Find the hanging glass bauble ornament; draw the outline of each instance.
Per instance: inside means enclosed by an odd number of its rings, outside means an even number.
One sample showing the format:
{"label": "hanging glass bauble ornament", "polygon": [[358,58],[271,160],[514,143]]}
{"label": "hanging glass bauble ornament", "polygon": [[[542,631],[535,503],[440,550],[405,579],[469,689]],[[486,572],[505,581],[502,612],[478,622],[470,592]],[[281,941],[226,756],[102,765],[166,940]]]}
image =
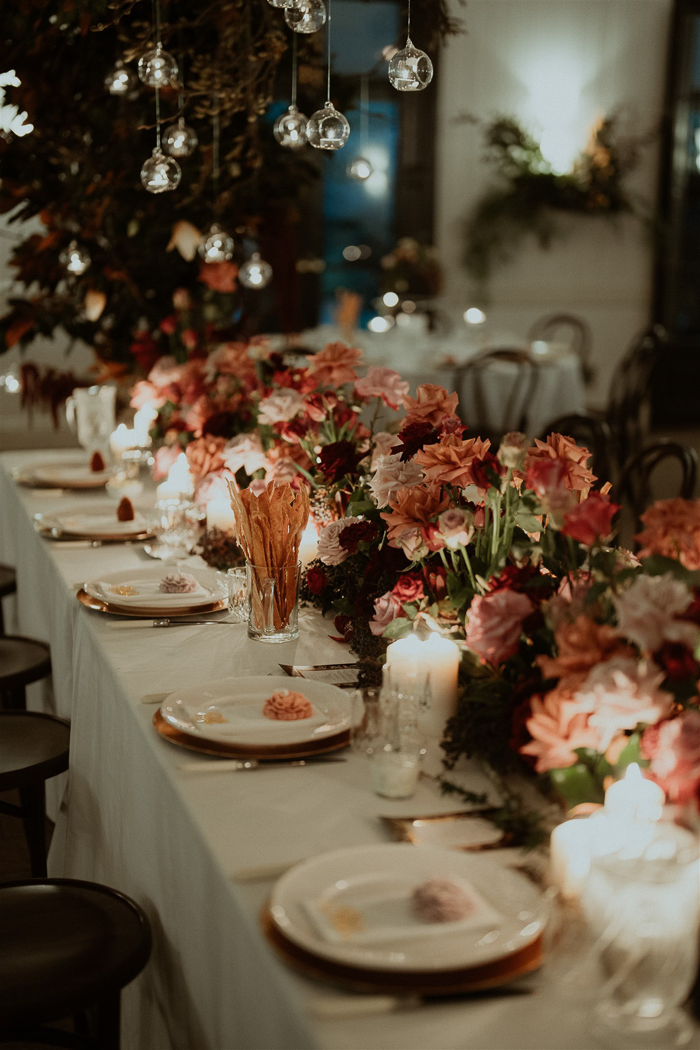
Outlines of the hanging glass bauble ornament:
{"label": "hanging glass bauble ornament", "polygon": [[290,105],[287,111],[280,115],[275,122],[273,129],[274,137],[279,144],[286,148],[298,149],[307,143],[307,118],[299,111],[295,105]]}
{"label": "hanging glass bauble ornament", "polygon": [[286,8],[284,17],[287,24],[294,32],[305,34],[312,34],[319,30],[326,22],[326,9],[323,0],[298,0],[294,5]]}
{"label": "hanging glass bauble ornament", "polygon": [[138,73],[141,80],[146,84],[152,87],[164,87],[176,84],[179,70],[176,59],[169,53],[163,49],[159,42],[156,48],[144,53],[138,61]]}
{"label": "hanging glass bauble ornament", "polygon": [[390,62],[388,74],[391,85],[398,91],[420,91],[427,87],[433,76],[433,65],[428,55],[414,46],[409,38],[404,49],[396,53]]}
{"label": "hanging glass bauble ornament", "polygon": [[359,181],[366,181],[373,173],[373,167],[370,161],[366,157],[358,156],[348,165],[347,172],[349,178]]}
{"label": "hanging glass bauble ornament", "polygon": [[198,146],[198,138],[196,132],[185,123],[184,118],[180,117],[177,122],[169,126],[163,133],[163,150],[172,157],[183,158],[190,157]]}
{"label": "hanging glass bauble ornament", "polygon": [[88,269],[91,264],[91,258],[89,252],[73,238],[66,249],[59,254],[59,262],[67,273],[76,276],[80,276]]}
{"label": "hanging glass bauble ornament", "polygon": [[309,143],[316,149],[335,150],[342,148],[348,140],[350,133],[350,126],[344,115],[337,111],[329,99],[321,110],[315,112],[308,121],[306,130]]}
{"label": "hanging glass bauble ornament", "polygon": [[124,65],[123,61],[119,60],[105,78],[104,83],[105,87],[111,95],[118,96],[124,96],[130,93],[134,88],[138,81],[136,74],[130,69]]}
{"label": "hanging glass bauble ornament", "polygon": [[205,238],[199,246],[198,250],[205,263],[212,264],[226,262],[232,258],[235,246],[234,238],[221,228],[218,224],[214,222]]}
{"label": "hanging glass bauble ornament", "polygon": [[174,158],[166,156],[159,147],[155,147],[150,158],[144,164],[140,173],[142,184],[149,193],[157,194],[175,190],[181,181],[181,168]]}
{"label": "hanging glass bauble ornament", "polygon": [[271,265],[264,260],[257,251],[240,268],[238,276],[240,282],[245,288],[259,290],[265,288],[269,283],[273,275],[273,271]]}

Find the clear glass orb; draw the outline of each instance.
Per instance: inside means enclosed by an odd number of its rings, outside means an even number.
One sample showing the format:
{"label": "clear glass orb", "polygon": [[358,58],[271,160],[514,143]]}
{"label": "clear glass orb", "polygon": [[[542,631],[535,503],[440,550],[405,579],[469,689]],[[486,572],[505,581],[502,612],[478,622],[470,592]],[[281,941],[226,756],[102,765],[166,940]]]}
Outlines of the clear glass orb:
{"label": "clear glass orb", "polygon": [[124,96],[130,93],[135,87],[138,82],[137,76],[132,70],[125,66],[123,61],[119,60],[105,78],[104,83],[105,87],[111,95],[120,96]]}
{"label": "clear glass orb", "polygon": [[166,128],[163,134],[163,143],[164,151],[172,157],[181,158],[189,157],[196,150],[198,143],[198,137],[194,130],[185,124],[184,118],[180,117],[177,122]]}
{"label": "clear glass orb", "polygon": [[218,224],[214,223],[210,228],[209,233],[199,246],[198,251],[205,263],[212,264],[230,261],[234,253],[235,243],[233,237],[221,228]]}
{"label": "clear glass orb", "polygon": [[153,151],[152,156],[145,161],[140,174],[142,184],[149,193],[157,194],[175,190],[181,181],[181,168],[174,158],[166,156],[157,146]]}
{"label": "clear glass orb", "polygon": [[271,281],[273,274],[272,266],[264,260],[257,251],[240,268],[238,276],[240,283],[246,288],[258,290],[265,288]]}
{"label": "clear glass orb", "polygon": [[427,87],[433,77],[433,65],[428,55],[414,46],[409,38],[404,49],[396,53],[390,62],[388,74],[391,85],[398,91],[420,91]]}
{"label": "clear glass orb", "polygon": [[59,261],[67,273],[77,276],[82,275],[89,267],[91,263],[91,258],[89,253],[86,248],[80,245],[73,239],[68,246],[59,255]]}
{"label": "clear glass orb", "polygon": [[322,110],[316,111],[307,122],[307,137],[310,144],[316,149],[335,150],[342,148],[348,140],[350,133],[350,126],[345,116],[335,109],[332,102],[328,101]]}
{"label": "clear glass orb", "polygon": [[323,0],[298,0],[293,5],[286,8],[284,17],[287,24],[294,32],[305,34],[312,34],[319,30],[326,22],[326,9]]}
{"label": "clear glass orb", "polygon": [[307,143],[307,118],[292,104],[288,110],[279,116],[274,124],[273,131],[276,141],[285,148],[298,149]]}
{"label": "clear glass orb", "polygon": [[143,54],[138,63],[138,73],[141,80],[146,84],[152,87],[164,87],[176,84],[179,70],[176,59],[159,44],[155,48]]}
{"label": "clear glass orb", "polygon": [[347,172],[349,178],[359,181],[366,181],[373,173],[373,167],[370,161],[366,157],[358,156],[348,165]]}

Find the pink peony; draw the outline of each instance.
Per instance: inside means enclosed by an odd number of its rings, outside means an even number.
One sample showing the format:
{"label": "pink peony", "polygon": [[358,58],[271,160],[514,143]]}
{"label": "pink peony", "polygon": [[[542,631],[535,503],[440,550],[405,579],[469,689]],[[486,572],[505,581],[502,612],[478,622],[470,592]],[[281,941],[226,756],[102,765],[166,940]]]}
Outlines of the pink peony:
{"label": "pink peony", "polygon": [[357,395],[362,398],[381,398],[387,406],[396,410],[402,403],[409,390],[409,383],[401,379],[400,373],[385,367],[371,366],[368,371],[366,376],[357,380],[354,388]]}
{"label": "pink peony", "polygon": [[374,605],[374,615],[369,625],[373,635],[378,636],[382,636],[388,625],[402,613],[402,605],[390,590],[375,600]]}
{"label": "pink peony", "polygon": [[333,387],[337,387],[357,379],[356,367],[361,363],[362,351],[355,348],[351,348],[340,342],[336,342],[328,345],[310,360],[309,368],[314,377],[319,384]]}
{"label": "pink peony", "polygon": [[466,636],[466,645],[478,655],[482,661],[494,664],[500,664],[516,652],[524,621],[534,609],[527,595],[506,589],[484,596],[475,596],[469,609]]}
{"label": "pink peony", "polygon": [[277,423],[290,421],[304,409],[305,402],[302,394],[290,388],[285,388],[270,395],[262,400],[259,407],[259,423],[273,425]]}
{"label": "pink peony", "polygon": [[624,592],[613,599],[618,618],[619,634],[628,638],[646,652],[653,653],[666,642],[681,642],[693,648],[698,638],[698,629],[696,625],[679,619],[691,603],[692,596],[685,584],[668,573],[661,576],[638,576]]}
{"label": "pink peony", "polygon": [[345,561],[349,555],[348,551],[341,546],[339,541],[340,535],[347,526],[362,521],[360,517],[346,517],[330,523],[323,528],[320,533],[317,556],[324,564],[333,566],[338,565]]}
{"label": "pink peony", "polygon": [[623,731],[633,730],[641,723],[652,725],[670,714],[673,704],[673,695],[658,688],[666,675],[653,664],[622,656],[617,656],[594,667],[573,696],[577,710],[589,714],[588,724],[598,732],[597,750],[604,753],[614,738]]}
{"label": "pink peony", "polygon": [[423,481],[424,475],[420,466],[411,460],[402,463],[401,454],[391,454],[380,457],[374,475],[369,483],[369,488],[376,503],[379,508],[386,507],[402,488],[409,489]]}

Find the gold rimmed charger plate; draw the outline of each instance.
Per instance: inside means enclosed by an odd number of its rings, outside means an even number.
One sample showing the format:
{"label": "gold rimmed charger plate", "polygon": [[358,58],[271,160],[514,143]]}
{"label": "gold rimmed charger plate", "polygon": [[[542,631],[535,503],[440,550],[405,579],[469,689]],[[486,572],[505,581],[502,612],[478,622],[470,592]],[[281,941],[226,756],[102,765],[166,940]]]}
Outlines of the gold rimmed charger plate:
{"label": "gold rimmed charger plate", "polygon": [[94,611],[131,618],[141,619],[168,618],[183,617],[197,614],[207,615],[225,610],[228,606],[228,602],[224,599],[204,605],[200,604],[192,606],[180,607],[170,610],[166,607],[162,606],[155,608],[142,608],[130,610],[122,606],[104,601],[88,594],[82,587],[77,593],[77,600],[86,607]]}
{"label": "gold rimmed charger plate", "polygon": [[542,961],[542,935],[518,951],[484,964],[466,968],[436,971],[398,971],[374,970],[341,963],[318,956],[288,939],[277,927],[266,903],[261,914],[261,923],[264,935],[270,944],[291,967],[312,978],[357,992],[402,996],[441,997],[480,992],[499,987],[538,969]]}
{"label": "gold rimmed charger plate", "polygon": [[336,734],[313,741],[296,744],[268,746],[248,745],[207,740],[177,729],[169,724],[157,710],[152,721],[156,729],[163,738],[174,744],[199,753],[226,758],[253,758],[261,760],[278,760],[310,757],[342,749],[349,744],[350,734],[347,729]]}
{"label": "gold rimmed charger plate", "polygon": [[58,541],[67,541],[78,540],[87,542],[94,541],[98,543],[131,544],[145,541],[153,537],[153,531],[148,529],[143,530],[137,533],[121,534],[105,532],[101,533],[68,532],[55,528],[50,528],[39,523],[35,523],[35,528],[38,534],[46,538]]}
{"label": "gold rimmed charger plate", "polygon": [[[493,806],[476,810],[421,816],[395,817],[391,816],[380,816],[381,821],[397,841],[420,845],[420,830],[425,827],[452,825],[475,820],[488,820],[497,811]],[[444,847],[466,852],[476,852],[507,847],[510,843],[512,836],[504,832],[498,837],[484,842],[477,841],[445,845]]]}

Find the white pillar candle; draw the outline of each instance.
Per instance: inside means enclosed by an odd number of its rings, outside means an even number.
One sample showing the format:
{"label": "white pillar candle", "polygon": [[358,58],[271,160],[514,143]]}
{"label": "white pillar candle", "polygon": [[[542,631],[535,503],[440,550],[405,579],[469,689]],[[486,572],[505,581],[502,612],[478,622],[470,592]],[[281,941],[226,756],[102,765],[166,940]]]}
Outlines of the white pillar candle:
{"label": "white pillar candle", "polygon": [[111,435],[109,441],[111,450],[115,457],[119,457],[124,451],[137,447],[137,439],[135,431],[128,428],[122,422]]}
{"label": "white pillar candle", "polygon": [[452,641],[435,632],[423,641],[415,633],[398,640],[390,645],[387,652],[387,663],[399,684],[421,673],[427,673],[432,701],[430,709],[421,719],[421,725],[426,733],[442,737],[446,722],[456,711],[460,654],[458,646]]}
{"label": "white pillar candle", "polygon": [[207,530],[214,529],[218,529],[228,534],[235,535],[235,520],[233,511],[230,501],[224,497],[217,497],[210,501],[206,507],[206,526]]}
{"label": "white pillar candle", "polygon": [[633,822],[651,822],[661,820],[665,799],[665,795],[661,787],[654,782],[643,777],[638,763],[631,763],[627,768],[624,779],[615,782],[607,789],[605,797],[605,813],[609,818],[627,824]]}
{"label": "white pillar candle", "polygon": [[553,829],[550,840],[550,871],[551,879],[566,899],[579,897],[590,868],[593,838],[598,821],[591,817],[568,820]]}
{"label": "white pillar candle", "polygon": [[315,522],[310,518],[300,540],[299,557],[303,570],[317,555],[319,538]]}
{"label": "white pillar candle", "polygon": [[159,485],[156,491],[158,499],[178,498],[183,499],[191,498],[194,493],[194,480],[189,470],[186,454],[181,453],[170,469],[166,480]]}
{"label": "white pillar candle", "polygon": [[149,446],[151,442],[149,431],[152,424],[158,416],[158,411],[151,403],[147,403],[135,413],[133,423],[134,433],[137,439],[137,443],[136,447],[143,448]]}

